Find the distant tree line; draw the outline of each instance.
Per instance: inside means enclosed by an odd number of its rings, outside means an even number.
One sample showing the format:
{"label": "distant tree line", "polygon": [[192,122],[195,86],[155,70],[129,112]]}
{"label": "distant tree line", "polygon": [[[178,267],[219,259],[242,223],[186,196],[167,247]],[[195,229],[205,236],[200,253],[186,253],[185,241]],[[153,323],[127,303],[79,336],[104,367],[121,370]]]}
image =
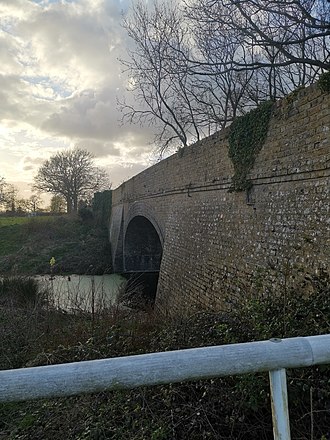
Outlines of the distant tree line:
{"label": "distant tree line", "polygon": [[43,212],[47,211],[58,214],[66,212],[66,206],[64,198],[58,195],[53,195],[50,201],[50,206],[46,210],[40,193],[36,193],[25,199],[18,196],[19,192],[15,185],[7,183],[5,179],[0,176],[0,211],[10,214],[18,215],[23,214]]}
{"label": "distant tree line", "polygon": [[184,146],[228,125],[236,116],[244,114],[264,101],[280,98],[297,88],[310,85],[324,72],[330,70],[330,0],[209,0],[155,1],[153,3],[137,0],[122,23],[130,39],[129,57],[121,60],[127,75],[127,89],[134,96],[119,103],[124,122],[153,125],[159,129],[155,138],[162,152],[173,147]]}
{"label": "distant tree line", "polygon": [[18,188],[14,185],[6,182],[4,178],[0,176],[0,210],[15,213],[19,213],[36,212],[40,210],[43,203],[41,198],[40,193],[33,193],[30,197],[25,199],[18,196],[19,192]]}

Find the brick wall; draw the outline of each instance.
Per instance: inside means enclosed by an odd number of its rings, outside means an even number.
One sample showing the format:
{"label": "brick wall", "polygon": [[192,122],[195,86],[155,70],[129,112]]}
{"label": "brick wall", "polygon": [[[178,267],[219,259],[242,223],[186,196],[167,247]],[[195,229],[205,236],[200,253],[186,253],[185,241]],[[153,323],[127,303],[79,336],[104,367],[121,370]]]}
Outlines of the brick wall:
{"label": "brick wall", "polygon": [[143,211],[156,222],[165,239],[156,303],[163,310],[170,312],[177,310],[189,310],[192,305],[203,307],[218,307],[221,303],[224,292],[234,289],[239,292],[242,284],[251,283],[257,273],[265,273],[276,278],[281,270],[289,265],[315,271],[321,267],[330,268],[330,225],[329,212],[330,190],[330,94],[321,93],[316,84],[278,102],[270,125],[266,142],[258,156],[254,167],[250,174],[254,186],[249,194],[228,192],[234,169],[228,155],[228,129],[213,135],[160,162],[126,182],[113,193],[113,207],[122,207],[123,217],[122,235],[138,203],[140,215]]}

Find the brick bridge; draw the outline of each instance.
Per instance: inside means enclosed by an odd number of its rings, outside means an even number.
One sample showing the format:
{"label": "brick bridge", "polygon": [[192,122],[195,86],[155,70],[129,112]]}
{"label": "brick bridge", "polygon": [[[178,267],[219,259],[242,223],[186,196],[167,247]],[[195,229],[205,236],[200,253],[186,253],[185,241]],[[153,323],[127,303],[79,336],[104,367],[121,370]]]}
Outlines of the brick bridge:
{"label": "brick bridge", "polygon": [[290,266],[310,271],[330,267],[330,221],[329,217],[330,167],[330,94],[320,92],[316,84],[279,102],[271,120],[266,143],[257,158],[250,176],[253,186],[248,193],[228,192],[233,174],[233,166],[228,156],[228,128],[182,150],[132,178],[113,191],[110,233],[114,271],[119,272],[159,272],[156,306],[166,312],[189,310],[192,305],[217,308],[221,303],[223,293],[229,289],[239,290],[244,285],[251,285],[257,273],[266,280]]}

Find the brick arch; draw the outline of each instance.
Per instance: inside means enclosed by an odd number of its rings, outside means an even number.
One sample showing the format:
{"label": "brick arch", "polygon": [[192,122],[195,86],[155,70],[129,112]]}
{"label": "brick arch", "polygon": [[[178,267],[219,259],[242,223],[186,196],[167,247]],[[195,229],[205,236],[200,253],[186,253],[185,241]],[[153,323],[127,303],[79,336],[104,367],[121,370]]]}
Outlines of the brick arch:
{"label": "brick arch", "polygon": [[123,247],[124,245],[124,268],[125,272],[159,272],[163,250],[164,238],[164,234],[151,209],[145,203],[135,203],[130,209],[125,221]]}
{"label": "brick arch", "polygon": [[165,234],[165,229],[163,224],[158,220],[156,215],[154,211],[149,205],[144,202],[134,202],[130,208],[126,216],[125,215],[124,237],[126,236],[126,232],[129,224],[134,217],[141,216],[147,218],[153,226],[158,234],[162,247],[164,246]]}

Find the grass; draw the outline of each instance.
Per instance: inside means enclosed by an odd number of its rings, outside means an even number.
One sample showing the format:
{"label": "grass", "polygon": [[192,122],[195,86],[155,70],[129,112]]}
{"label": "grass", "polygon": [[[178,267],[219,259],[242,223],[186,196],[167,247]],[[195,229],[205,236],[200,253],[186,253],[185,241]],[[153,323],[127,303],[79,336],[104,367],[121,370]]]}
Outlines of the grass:
{"label": "grass", "polygon": [[12,225],[8,226],[4,226],[0,228],[0,256],[10,255],[16,253],[21,247],[22,233],[21,229],[19,225]]}
{"label": "grass", "polygon": [[8,226],[25,224],[26,223],[30,221],[30,218],[26,217],[0,217],[0,228]]}
{"label": "grass", "polygon": [[28,241],[28,237],[24,228],[24,224],[25,225],[33,223],[40,225],[44,222],[49,222],[49,217],[47,216],[35,218],[18,216],[16,217],[0,217],[0,256],[11,256],[16,253],[21,249],[23,244]]}
{"label": "grass", "polygon": [[41,217],[29,218],[25,217],[9,218],[0,218],[0,270],[0,274],[10,274],[14,273],[27,274],[38,274],[49,273],[50,268],[48,263],[53,255],[57,263],[54,268],[55,273],[76,273],[81,274],[93,271],[96,275],[109,271],[110,259],[110,252],[108,242],[107,230],[90,222],[81,221],[78,217],[62,216],[60,217]]}
{"label": "grass", "polygon": [[46,296],[46,292],[42,291],[37,280],[33,278],[19,277],[5,277],[0,280],[0,305],[8,307],[9,303],[13,307],[26,307],[33,308],[38,306],[42,304],[45,300]]}
{"label": "grass", "polygon": [[0,228],[8,226],[17,225],[21,225],[29,223],[35,223],[40,224],[43,222],[47,222],[51,219],[52,219],[50,216],[46,215],[44,216],[31,217],[21,216],[0,216]]}

